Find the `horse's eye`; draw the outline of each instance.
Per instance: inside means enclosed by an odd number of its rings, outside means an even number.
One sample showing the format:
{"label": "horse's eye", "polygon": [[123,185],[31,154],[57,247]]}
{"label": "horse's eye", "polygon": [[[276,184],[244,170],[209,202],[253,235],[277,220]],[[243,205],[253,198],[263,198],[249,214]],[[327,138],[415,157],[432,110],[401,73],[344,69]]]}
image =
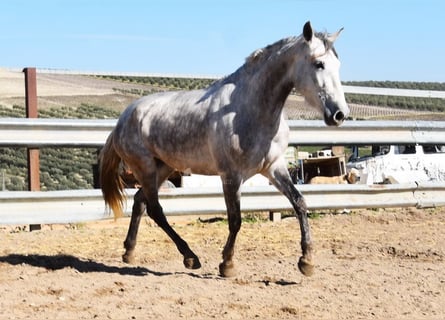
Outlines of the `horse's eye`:
{"label": "horse's eye", "polygon": [[325,67],[324,62],[320,61],[316,61],[315,60],[314,65],[315,68],[323,70]]}

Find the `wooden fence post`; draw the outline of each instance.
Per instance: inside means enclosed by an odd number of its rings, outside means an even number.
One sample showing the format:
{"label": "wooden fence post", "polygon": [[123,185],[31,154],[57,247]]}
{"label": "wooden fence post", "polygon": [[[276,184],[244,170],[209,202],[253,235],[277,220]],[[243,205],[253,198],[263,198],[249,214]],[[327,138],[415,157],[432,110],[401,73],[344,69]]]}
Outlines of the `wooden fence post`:
{"label": "wooden fence post", "polygon": [[[36,68],[24,68],[23,71],[25,75],[25,90],[26,112],[26,118],[38,118],[37,101],[37,91]],[[28,180],[28,191],[40,191],[40,173],[39,148],[27,148]],[[41,229],[41,225],[29,225],[30,231],[37,230]]]}

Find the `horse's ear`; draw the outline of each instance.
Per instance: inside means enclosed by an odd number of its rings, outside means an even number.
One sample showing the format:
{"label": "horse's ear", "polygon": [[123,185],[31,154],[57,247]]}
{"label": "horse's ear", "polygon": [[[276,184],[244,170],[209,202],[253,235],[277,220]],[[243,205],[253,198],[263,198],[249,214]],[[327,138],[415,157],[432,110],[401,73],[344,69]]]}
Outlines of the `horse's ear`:
{"label": "horse's ear", "polygon": [[313,30],[310,21],[307,21],[304,26],[303,29],[303,35],[306,41],[309,42],[312,40],[313,34]]}
{"label": "horse's ear", "polygon": [[343,27],[339,29],[336,33],[328,35],[328,40],[330,43],[334,43],[337,38],[343,30],[344,29]]}

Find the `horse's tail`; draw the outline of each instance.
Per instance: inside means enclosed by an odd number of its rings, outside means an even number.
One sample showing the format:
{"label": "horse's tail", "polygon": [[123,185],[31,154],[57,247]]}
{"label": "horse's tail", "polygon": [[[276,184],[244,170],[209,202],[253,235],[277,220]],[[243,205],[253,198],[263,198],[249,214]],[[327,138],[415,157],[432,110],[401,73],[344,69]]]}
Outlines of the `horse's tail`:
{"label": "horse's tail", "polygon": [[124,183],[119,171],[121,160],[114,147],[113,143],[114,135],[114,130],[108,138],[100,154],[100,183],[105,203],[113,212],[115,219],[121,217],[123,214],[123,204],[125,199],[124,188]]}

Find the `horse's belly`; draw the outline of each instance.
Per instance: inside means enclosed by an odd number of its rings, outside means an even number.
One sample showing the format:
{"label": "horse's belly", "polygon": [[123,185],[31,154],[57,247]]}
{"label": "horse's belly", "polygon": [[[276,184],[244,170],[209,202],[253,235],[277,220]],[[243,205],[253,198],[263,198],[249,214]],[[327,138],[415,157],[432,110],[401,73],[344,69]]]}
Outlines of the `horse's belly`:
{"label": "horse's belly", "polygon": [[161,160],[171,167],[178,171],[185,173],[192,173],[206,175],[214,175],[218,174],[218,170],[213,160],[208,156],[201,154],[197,153],[190,156],[186,155],[182,155],[175,157],[161,157]]}

